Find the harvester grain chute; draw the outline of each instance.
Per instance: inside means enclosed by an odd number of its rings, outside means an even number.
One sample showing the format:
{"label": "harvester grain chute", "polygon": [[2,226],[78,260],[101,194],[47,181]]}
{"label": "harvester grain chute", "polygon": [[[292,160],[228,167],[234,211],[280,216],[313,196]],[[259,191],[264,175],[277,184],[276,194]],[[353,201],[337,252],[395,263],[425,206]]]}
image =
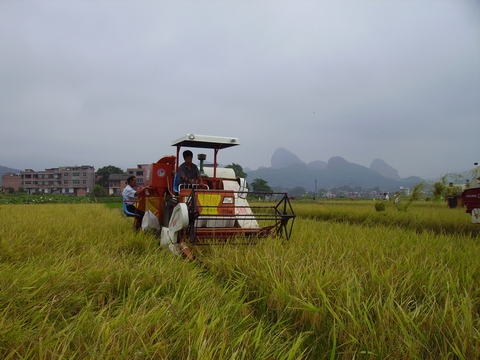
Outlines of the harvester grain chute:
{"label": "harvester grain chute", "polygon": [[[189,134],[173,141],[172,146],[176,146],[176,155],[165,156],[149,166],[144,173],[145,183],[149,188],[147,195],[141,198],[139,205],[144,211],[150,210],[155,214],[162,226],[160,233],[160,244],[176,253],[185,252],[185,244],[199,245],[251,243],[273,236],[289,239],[292,232],[295,216],[287,193],[269,193],[248,191],[246,179],[236,177],[235,172],[232,168],[218,167],[217,158],[219,150],[241,145],[239,139],[235,138]],[[203,153],[198,154],[204,187],[193,185],[177,185],[175,176],[180,165],[180,151],[182,147],[213,151],[213,164],[204,164],[207,155]]]}
{"label": "harvester grain chute", "polygon": [[462,197],[463,203],[466,208],[466,212],[470,214],[472,218],[472,222],[476,224],[480,224],[480,165],[475,162],[476,168],[471,171],[473,174],[473,178],[469,181],[468,186],[462,193]]}

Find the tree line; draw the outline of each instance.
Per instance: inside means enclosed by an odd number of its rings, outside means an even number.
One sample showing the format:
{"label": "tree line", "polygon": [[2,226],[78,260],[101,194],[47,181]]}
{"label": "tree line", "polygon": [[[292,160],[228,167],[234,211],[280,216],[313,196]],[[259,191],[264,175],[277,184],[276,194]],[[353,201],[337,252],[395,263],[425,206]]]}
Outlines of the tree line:
{"label": "tree line", "polygon": [[[106,188],[108,188],[108,179],[111,174],[126,174],[126,172],[120,168],[112,165],[108,165],[100,168],[97,170],[96,174],[98,178],[91,195],[98,196],[107,196]],[[255,178],[251,184],[246,183],[249,188],[251,187],[253,191],[258,192],[272,193],[273,191],[266,180]],[[240,164],[233,163],[224,167],[229,168],[234,170],[236,177],[243,178],[247,179],[247,174],[243,170],[243,168]]]}

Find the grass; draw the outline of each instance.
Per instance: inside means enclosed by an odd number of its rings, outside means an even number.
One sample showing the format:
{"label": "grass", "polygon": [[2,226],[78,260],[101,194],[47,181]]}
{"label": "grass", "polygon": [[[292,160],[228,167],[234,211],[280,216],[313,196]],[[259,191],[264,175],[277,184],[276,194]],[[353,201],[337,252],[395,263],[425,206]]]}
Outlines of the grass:
{"label": "grass", "polygon": [[471,235],[475,236],[475,225],[471,223],[471,219],[463,208],[451,209],[443,202],[415,202],[414,205],[407,208],[405,204],[394,205],[394,204],[382,201],[381,204],[385,204],[385,211],[375,211],[375,206],[379,201],[365,200],[360,201],[323,201],[307,204],[296,204],[295,209],[297,216],[305,219],[309,219],[370,226],[381,225],[420,232],[431,231],[437,234],[456,234]]}
{"label": "grass", "polygon": [[255,246],[214,246],[195,249],[197,260],[193,263],[186,262],[159,248],[157,239],[147,234],[135,234],[131,228],[131,219],[121,216],[120,210],[96,204],[0,205],[0,357],[4,359],[117,358],[140,359],[301,359],[346,358],[399,359],[478,358],[480,345],[480,268],[478,264],[479,242],[470,232],[469,216],[459,209],[453,210],[434,203],[417,203],[404,212],[388,205],[385,212],[376,212],[372,202],[335,202],[336,205],[323,203],[294,204],[297,216],[291,241],[270,239]]}

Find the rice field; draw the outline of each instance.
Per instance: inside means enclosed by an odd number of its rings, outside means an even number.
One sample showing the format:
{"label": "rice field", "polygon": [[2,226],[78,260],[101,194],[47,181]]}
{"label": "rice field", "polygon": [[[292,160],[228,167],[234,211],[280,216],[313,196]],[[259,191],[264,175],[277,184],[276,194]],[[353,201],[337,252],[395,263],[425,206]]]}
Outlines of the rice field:
{"label": "rice field", "polygon": [[189,263],[158,247],[158,240],[153,235],[133,232],[130,218],[125,218],[119,211],[100,204],[33,204],[0,205],[0,359],[367,359],[472,359],[480,357],[480,264],[480,240],[463,209],[448,209],[445,203],[419,202],[405,210],[388,203],[385,211],[377,212],[370,201],[318,202],[293,204],[297,217],[290,241],[270,239],[253,246],[212,246],[195,249],[196,261]]}

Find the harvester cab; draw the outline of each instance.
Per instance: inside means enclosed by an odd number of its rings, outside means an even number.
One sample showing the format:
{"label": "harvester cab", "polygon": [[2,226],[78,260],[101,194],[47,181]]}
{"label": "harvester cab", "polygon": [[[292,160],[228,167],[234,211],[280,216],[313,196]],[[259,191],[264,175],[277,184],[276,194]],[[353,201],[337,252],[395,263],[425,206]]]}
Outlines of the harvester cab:
{"label": "harvester cab", "polygon": [[480,166],[478,163],[474,163],[476,167],[471,172],[473,175],[472,179],[468,183],[467,188],[463,191],[462,195],[462,199],[467,213],[471,214],[472,218],[472,222],[476,224],[480,224]]}
{"label": "harvester cab", "polygon": [[[172,142],[172,146],[176,146],[176,155],[165,156],[148,168],[145,175],[145,184],[150,186],[148,193],[139,203],[144,210],[151,210],[157,217],[162,227],[160,234],[160,244],[164,247],[168,247],[175,253],[183,252],[187,244],[197,245],[251,243],[273,236],[283,237],[289,239],[291,235],[295,216],[287,193],[263,192],[249,191],[245,178],[237,178],[233,168],[218,167],[218,154],[220,150],[240,145],[240,140],[236,138],[188,134]],[[203,185],[191,184],[184,185],[178,183],[178,169],[181,163],[180,150],[183,148],[202,149],[198,156]],[[213,152],[213,163],[206,164],[207,151]]]}

